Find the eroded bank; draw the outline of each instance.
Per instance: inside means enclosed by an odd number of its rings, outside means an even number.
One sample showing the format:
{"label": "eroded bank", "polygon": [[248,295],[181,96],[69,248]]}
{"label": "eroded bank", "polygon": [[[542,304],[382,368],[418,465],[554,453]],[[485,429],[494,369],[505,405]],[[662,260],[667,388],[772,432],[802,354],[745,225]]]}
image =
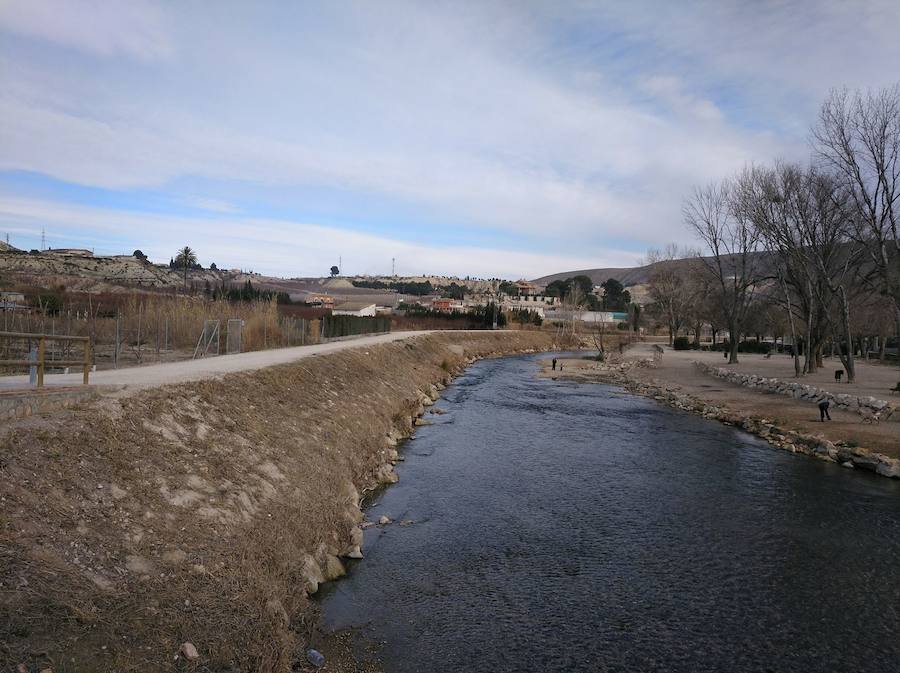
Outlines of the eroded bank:
{"label": "eroded bank", "polygon": [[104,397],[71,410],[24,420],[2,437],[0,494],[3,514],[0,549],[3,668],[24,664],[28,670],[230,670],[289,671],[302,658],[315,615],[307,598],[320,584],[344,573],[342,558],[360,556],[360,493],[395,478],[396,443],[413,431],[415,420],[455,373],[477,358],[550,349],[553,335],[537,332],[439,333],[406,341],[350,350],[222,379],[154,389],[124,398]]}

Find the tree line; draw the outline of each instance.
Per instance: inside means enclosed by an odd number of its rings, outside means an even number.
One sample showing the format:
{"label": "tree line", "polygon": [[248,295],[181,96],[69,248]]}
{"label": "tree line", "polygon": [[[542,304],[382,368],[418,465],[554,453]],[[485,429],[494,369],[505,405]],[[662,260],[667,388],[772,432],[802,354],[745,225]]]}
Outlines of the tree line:
{"label": "tree line", "polygon": [[810,134],[814,155],[807,165],[776,160],[772,165],[751,166],[724,180],[695,189],[683,206],[684,221],[706,249],[701,251],[680,250],[673,245],[648,255],[654,266],[649,283],[653,309],[674,337],[680,330],[694,331],[697,342],[702,324],[729,331],[729,363],[737,363],[740,338],[754,331],[776,335],[790,333],[796,375],[810,373],[822,366],[823,352],[829,344],[852,382],[855,378],[854,353],[868,353],[870,339],[877,338],[883,354],[887,335],[900,333],[900,237],[897,230],[900,193],[900,85],[876,91],[833,90],[825,101]]}

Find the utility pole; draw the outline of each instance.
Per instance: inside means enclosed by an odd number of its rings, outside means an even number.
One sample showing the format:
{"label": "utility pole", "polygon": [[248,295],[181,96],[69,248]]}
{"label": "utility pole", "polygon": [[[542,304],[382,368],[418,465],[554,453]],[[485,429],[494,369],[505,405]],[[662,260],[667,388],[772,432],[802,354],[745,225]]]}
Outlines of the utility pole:
{"label": "utility pole", "polygon": [[493,316],[492,329],[496,330],[498,326],[498,319],[497,315],[498,305],[498,284],[496,280],[492,285],[493,293]]}
{"label": "utility pole", "polygon": [[395,258],[392,257],[392,271],[391,273],[392,277],[396,277],[395,266]]}

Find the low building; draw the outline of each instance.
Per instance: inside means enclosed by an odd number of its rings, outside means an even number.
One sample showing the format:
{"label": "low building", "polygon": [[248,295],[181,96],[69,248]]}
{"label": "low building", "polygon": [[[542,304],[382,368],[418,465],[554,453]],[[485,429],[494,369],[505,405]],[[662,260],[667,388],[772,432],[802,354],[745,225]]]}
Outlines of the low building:
{"label": "low building", "polygon": [[355,302],[349,301],[335,304],[331,315],[347,315],[361,317],[374,317],[377,313],[377,306],[375,303],[363,302]]}
{"label": "low building", "polygon": [[537,286],[524,279],[520,279],[514,283],[519,297],[526,297],[540,294]]}
{"label": "low building", "polygon": [[431,306],[432,310],[445,313],[460,312],[466,311],[466,307],[461,300],[448,298],[435,298],[432,302]]}
{"label": "low building", "polygon": [[326,295],[309,295],[304,299],[304,303],[308,306],[312,306],[331,309],[334,308],[335,303],[333,297]]}
{"label": "low building", "polygon": [[0,291],[0,302],[13,303],[24,304],[26,299],[24,293],[11,291]]}
{"label": "low building", "polygon": [[614,325],[628,320],[628,313],[601,311],[586,311],[578,310],[573,312],[572,310],[556,309],[557,310],[547,311],[545,316],[548,320],[555,321],[568,321],[574,319],[577,321],[592,324]]}

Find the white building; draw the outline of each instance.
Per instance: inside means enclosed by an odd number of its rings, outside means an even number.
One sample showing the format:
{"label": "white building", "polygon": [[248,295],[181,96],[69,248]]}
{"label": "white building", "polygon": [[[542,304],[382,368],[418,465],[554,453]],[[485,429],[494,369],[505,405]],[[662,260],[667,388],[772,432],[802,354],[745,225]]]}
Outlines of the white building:
{"label": "white building", "polygon": [[332,312],[333,315],[348,315],[362,317],[374,317],[377,313],[377,306],[375,303],[361,302],[343,302],[341,303],[336,303]]}

